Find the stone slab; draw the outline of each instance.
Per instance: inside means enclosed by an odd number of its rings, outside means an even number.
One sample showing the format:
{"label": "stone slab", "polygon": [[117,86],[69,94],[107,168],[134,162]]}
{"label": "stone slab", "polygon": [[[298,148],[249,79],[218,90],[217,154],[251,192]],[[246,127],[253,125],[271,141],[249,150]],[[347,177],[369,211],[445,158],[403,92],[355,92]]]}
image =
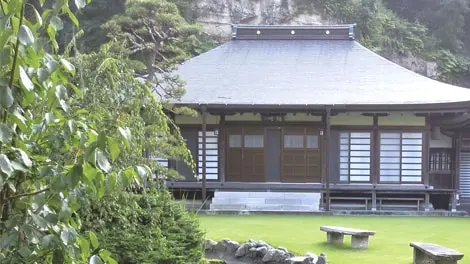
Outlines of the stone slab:
{"label": "stone slab", "polygon": [[375,235],[375,231],[366,230],[350,228],[337,226],[321,226],[320,229],[322,231],[328,232],[337,233],[348,235],[363,236],[368,236]]}
{"label": "stone slab", "polygon": [[429,256],[433,259],[438,260],[447,260],[456,261],[461,260],[464,256],[464,254],[453,249],[447,248],[440,245],[428,243],[418,242],[411,242],[409,247],[413,247],[416,250],[422,251],[424,253]]}

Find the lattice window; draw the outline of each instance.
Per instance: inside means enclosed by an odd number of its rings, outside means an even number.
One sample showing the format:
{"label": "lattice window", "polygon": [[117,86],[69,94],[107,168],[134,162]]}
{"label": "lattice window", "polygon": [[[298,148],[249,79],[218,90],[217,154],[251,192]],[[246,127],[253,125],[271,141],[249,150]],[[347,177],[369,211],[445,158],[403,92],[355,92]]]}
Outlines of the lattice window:
{"label": "lattice window", "polygon": [[340,181],[355,182],[370,182],[371,152],[371,132],[342,132],[340,135]]}
{"label": "lattice window", "polygon": [[434,148],[430,149],[430,159],[429,168],[430,172],[448,172],[451,170],[452,162],[452,149],[446,148]]}
{"label": "lattice window", "polygon": [[[205,157],[206,157],[205,163],[206,167],[206,179],[211,180],[218,180],[218,137],[216,131],[206,131],[206,153]],[[199,131],[198,134],[198,177],[202,179],[203,167],[203,150],[202,152],[203,144],[203,136],[202,131]]]}
{"label": "lattice window", "polygon": [[380,134],[380,182],[422,182],[422,166],[423,144],[423,133],[400,133],[384,132]]}

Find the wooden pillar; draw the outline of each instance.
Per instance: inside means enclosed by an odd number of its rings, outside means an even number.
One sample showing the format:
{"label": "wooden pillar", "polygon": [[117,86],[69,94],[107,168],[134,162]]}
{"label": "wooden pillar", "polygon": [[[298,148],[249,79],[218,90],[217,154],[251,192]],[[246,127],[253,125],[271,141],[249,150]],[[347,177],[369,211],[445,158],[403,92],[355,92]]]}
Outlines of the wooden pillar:
{"label": "wooden pillar", "polygon": [[454,153],[453,161],[454,159],[453,166],[453,189],[455,190],[453,194],[452,201],[452,206],[451,211],[457,210],[456,206],[457,207],[459,192],[460,169],[460,162],[461,144],[462,136],[461,132],[455,132],[453,139],[454,144],[453,147],[455,152]]}
{"label": "wooden pillar", "polygon": [[426,129],[423,136],[423,160],[422,167],[423,183],[427,188],[429,185],[430,181],[429,176],[430,178],[429,169],[429,163],[430,143],[430,131],[431,133],[430,117],[426,115],[425,120]]}
{"label": "wooden pillar", "polygon": [[225,121],[225,115],[220,115],[219,125],[218,130],[218,171],[219,179],[221,182],[225,182],[225,166],[226,158],[225,160],[226,146],[226,142]]}
{"label": "wooden pillar", "polygon": [[[425,131],[423,135],[423,152],[422,173],[422,179],[423,183],[425,186],[425,188],[429,188],[430,180],[429,168],[430,138],[431,127],[430,122],[430,118],[428,114],[425,118],[425,127],[426,127]],[[425,196],[425,211],[430,211],[430,195],[429,191],[426,191]]]}
{"label": "wooden pillar", "polygon": [[202,110],[202,154],[201,152],[202,158],[202,198],[204,205],[207,197],[206,182],[206,153],[207,131],[207,114],[206,107],[200,110]]}
{"label": "wooden pillar", "polygon": [[379,182],[380,166],[379,168],[380,160],[380,147],[379,140],[380,136],[378,126],[378,121],[379,117],[376,113],[373,116],[373,121],[372,142],[372,150],[371,164],[372,174],[371,181],[374,186]]}
{"label": "wooden pillar", "polygon": [[373,185],[372,197],[372,201],[371,210],[376,212],[377,208],[377,200],[376,191],[375,189],[378,182],[379,182],[380,168],[379,163],[380,165],[380,151],[379,136],[380,138],[378,123],[379,116],[375,113],[373,116],[373,120],[372,143],[372,148],[373,152],[371,152],[372,156],[371,158],[372,172],[372,177],[371,181]]}
{"label": "wooden pillar", "polygon": [[324,176],[326,180],[325,192],[325,196],[326,200],[325,203],[324,208],[326,211],[330,211],[330,157],[329,159],[330,153],[330,149],[331,127],[330,121],[331,117],[331,108],[326,108],[326,109],[324,121],[325,128],[324,133],[324,153],[325,155],[323,160],[322,158],[324,169]]}

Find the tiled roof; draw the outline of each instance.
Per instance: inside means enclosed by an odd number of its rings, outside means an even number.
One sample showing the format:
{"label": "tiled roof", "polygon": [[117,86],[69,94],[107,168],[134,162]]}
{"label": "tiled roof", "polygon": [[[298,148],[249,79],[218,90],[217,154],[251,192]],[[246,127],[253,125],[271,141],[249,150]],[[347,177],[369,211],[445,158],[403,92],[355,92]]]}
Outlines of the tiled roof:
{"label": "tiled roof", "polygon": [[293,106],[310,105],[420,105],[453,103],[470,101],[470,89],[463,88],[443,83],[420,75],[402,67],[380,56],[353,40],[341,39],[330,40],[300,39],[266,39],[246,40],[235,39],[188,61],[179,67],[178,72],[186,83],[186,93],[180,102],[185,104],[232,105],[288,105]]}

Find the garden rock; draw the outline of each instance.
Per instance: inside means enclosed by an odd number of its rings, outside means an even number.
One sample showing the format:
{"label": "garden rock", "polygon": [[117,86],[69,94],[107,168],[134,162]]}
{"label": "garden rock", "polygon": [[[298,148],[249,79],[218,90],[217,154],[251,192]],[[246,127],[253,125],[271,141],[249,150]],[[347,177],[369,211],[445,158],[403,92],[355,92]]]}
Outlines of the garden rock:
{"label": "garden rock", "polygon": [[253,247],[252,246],[249,250],[249,254],[248,252],[249,257],[253,258],[253,259],[257,258],[259,253],[258,254],[257,248]]}
{"label": "garden rock", "polygon": [[281,250],[285,252],[288,253],[288,250],[286,248],[282,247],[279,247],[276,249]]}
{"label": "garden rock", "polygon": [[253,243],[244,243],[243,245],[242,243],[235,253],[235,257],[241,257],[245,256],[248,252],[248,250],[252,247]]}
{"label": "garden rock", "polygon": [[226,264],[305,264],[326,264],[326,256],[322,253],[319,258],[315,254],[307,253],[303,256],[296,257],[285,248],[281,247],[275,248],[263,241],[256,241],[252,239],[245,243],[240,244],[229,239],[225,239],[218,242],[218,243],[212,240],[207,239],[205,242],[206,250],[206,259],[219,259],[225,261]]}
{"label": "garden rock", "polygon": [[327,263],[326,259],[326,255],[323,253],[322,252],[319,256],[317,261],[316,264],[325,264]]}
{"label": "garden rock", "polygon": [[260,254],[258,254],[262,257],[264,257],[268,251],[268,247],[264,246],[260,247],[256,249]]}
{"label": "garden rock", "polygon": [[205,244],[204,242],[205,248],[205,250],[208,251],[212,251],[217,244],[217,242],[213,240],[209,239],[205,239]]}
{"label": "garden rock", "polygon": [[216,251],[223,252],[235,253],[239,247],[240,246],[238,242],[230,240],[231,239],[222,239],[215,247]]}

